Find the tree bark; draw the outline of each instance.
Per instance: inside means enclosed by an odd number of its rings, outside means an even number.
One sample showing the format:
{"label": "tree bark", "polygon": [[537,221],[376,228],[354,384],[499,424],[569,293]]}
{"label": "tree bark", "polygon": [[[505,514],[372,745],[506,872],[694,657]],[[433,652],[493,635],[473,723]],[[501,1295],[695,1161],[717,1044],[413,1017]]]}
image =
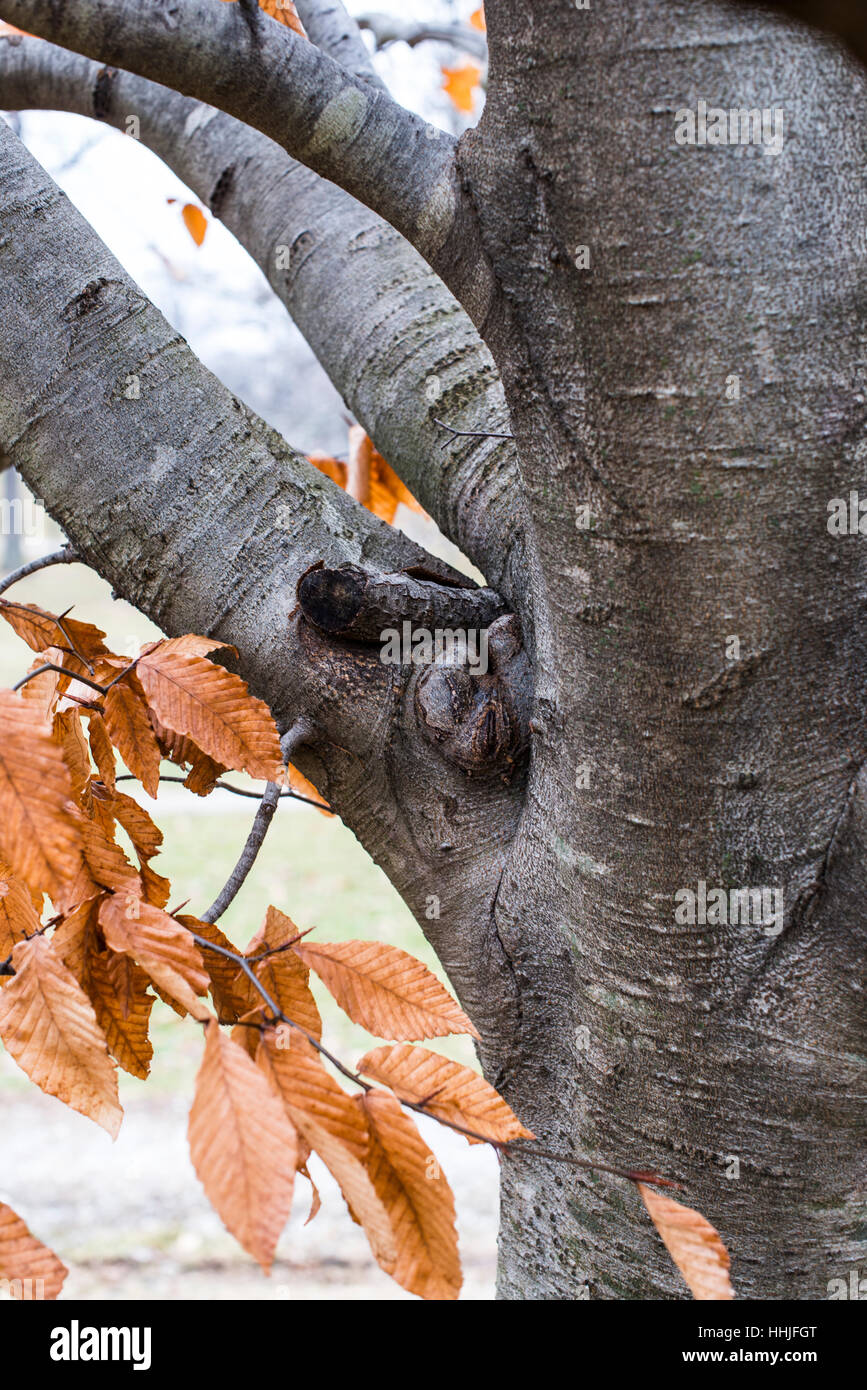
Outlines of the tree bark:
{"label": "tree bark", "polygon": [[[0,266],[15,290],[0,324],[0,446],[40,492],[86,558],[170,632],[193,627],[236,642],[245,672],[283,720],[311,719],[308,770],[411,904],[481,1032],[484,1070],[547,1149],[676,1178],[726,1240],[739,1297],[825,1299],[830,1281],[864,1265],[864,954],[867,845],[867,565],[862,535],[829,535],[828,502],[866,489],[867,79],[837,43],[747,5],[651,0],[574,11],[557,0],[489,5],[490,80],[485,115],[453,152],[461,206],[446,237],[467,240],[456,274],[424,248],[473,317],[498,369],[515,439],[507,442],[519,538],[495,582],[508,611],[486,610],[495,660],[486,674],[388,669],[363,631],[318,619],[371,591],[371,611],[443,613],[450,585],[418,591],[398,576],[427,561],[308,473],[201,370],[21,155],[11,159]],[[499,1295],[523,1299],[683,1297],[684,1288],[631,1186],[528,1156],[503,1156]],[[783,110],[782,149],[678,144],[678,113],[699,105]],[[472,523],[487,495],[444,485],[438,519],[476,560],[509,533],[504,502],[491,531]],[[73,44],[84,20],[39,0],[0,0],[0,15],[25,26],[35,18]],[[106,22],[87,51],[116,62],[128,51],[106,23],[113,9],[136,28],[127,0],[87,0]],[[124,473],[125,459],[148,460],[162,434],[177,453],[168,476]],[[134,418],[115,387],[139,363],[153,413]],[[289,538],[264,522],[277,488],[289,490]],[[306,595],[283,628],[301,575],[324,572]],[[139,39],[133,55],[143,72],[159,66]],[[687,894],[718,909],[689,920]],[[422,466],[408,447],[398,468],[403,478]],[[240,111],[232,84],[208,92]],[[744,921],[740,893],[761,895]],[[366,163],[356,151],[344,187]]]}

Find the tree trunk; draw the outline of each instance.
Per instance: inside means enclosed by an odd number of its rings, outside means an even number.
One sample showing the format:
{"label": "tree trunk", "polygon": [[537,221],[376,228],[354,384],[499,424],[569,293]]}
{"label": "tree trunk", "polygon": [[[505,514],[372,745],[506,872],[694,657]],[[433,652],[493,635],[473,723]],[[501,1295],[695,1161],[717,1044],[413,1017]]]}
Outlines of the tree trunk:
{"label": "tree trunk", "polygon": [[[604,19],[595,11],[564,15],[562,4],[503,1],[489,14],[492,84],[481,126],[463,137],[460,155],[502,296],[485,333],[505,382],[538,549],[535,743],[526,809],[497,900],[497,926],[519,981],[519,1026],[501,1048],[507,1098],[537,1134],[599,1159],[655,1167],[688,1182],[689,1199],[718,1226],[733,1256],[733,1281],[739,1296],[827,1298],[828,1280],[864,1263],[863,1191],[865,794],[865,553],[863,536],[829,536],[827,503],[865,485],[865,78],[827,42],[731,7],[626,1]],[[634,1198],[615,1184],[512,1158],[504,1163],[499,1290],[505,1298],[560,1298],[673,1296],[682,1288]],[[783,108],[784,149],[678,146],[675,113],[703,99],[716,106]],[[677,893],[714,887],[782,889],[779,923],[677,922]],[[741,399],[726,400],[737,375]]]}
{"label": "tree trunk", "polygon": [[[381,603],[449,605],[449,585],[393,577],[424,557],[340,500],[208,378],[31,174],[15,165],[0,264],[24,288],[0,330],[15,389],[0,387],[0,443],[91,563],[167,630],[211,631],[238,645],[244,672],[285,725],[301,712],[316,731],[299,760],[413,907],[481,1033],[484,1071],[546,1147],[622,1168],[653,1169],[686,1183],[686,1199],[721,1230],[738,1297],[826,1299],[830,1281],[864,1265],[864,894],[867,887],[867,569],[863,535],[829,533],[829,502],[866,489],[867,79],[839,46],[751,6],[640,0],[579,10],[559,0],[501,0],[488,6],[490,83],[481,125],[426,161],[421,208],[414,207],[408,158],[365,201],[398,225],[462,301],[429,300],[412,251],[362,218],[383,257],[346,354],[322,341],[331,375],[371,421],[371,434],[501,595],[462,595],[500,617],[480,724],[444,725],[450,691],[395,678],[322,613],[350,586],[381,620]],[[499,1295],[511,1299],[682,1298],[685,1290],[631,1185],[536,1157],[508,1155],[503,1157]],[[0,0],[0,15],[104,63],[122,56],[136,6],[99,0],[57,13],[50,0]],[[402,305],[426,299],[432,348],[418,344],[382,409],[349,359],[389,329],[375,309],[399,261]],[[324,260],[302,259],[280,290],[315,335],[316,297],[350,254],[328,257],[325,215],[308,244],[300,212],[282,217],[277,192],[256,255],[266,269],[283,224],[305,253],[321,239]],[[782,111],[781,144],[680,144],[682,111],[712,108]],[[481,431],[480,411],[508,402],[515,443],[439,439],[440,398],[421,405],[431,366],[448,384],[449,419]],[[211,44],[187,74],[184,45],[197,32],[198,0],[176,0],[168,79],[206,101]],[[363,198],[371,160],[360,149],[342,181],[340,152],[304,126],[284,147]],[[207,186],[222,159],[221,123],[187,156],[155,118],[154,142]],[[211,98],[278,139],[278,115],[231,73]],[[237,235],[250,242],[251,170],[239,164],[224,202]],[[57,104],[89,110],[91,65],[68,64]],[[138,367],[150,396],[146,420],[124,406],[113,384]],[[124,475],[122,459],[152,456],[156,438],[171,442],[169,464],[141,479]],[[376,138],[419,137],[376,92]],[[123,120],[122,91],[158,110],[154,94],[117,75],[105,119]],[[144,28],[129,63],[141,80],[161,78]],[[28,251],[30,207],[40,207],[52,256]],[[353,248],[353,207],[329,189],[341,242]],[[320,562],[303,606],[284,627],[300,576]],[[29,298],[43,305],[42,328],[28,360]],[[239,51],[252,72],[264,37],[246,34]],[[398,318],[387,361],[403,362],[404,318]],[[322,69],[359,106],[364,63],[350,85]],[[177,106],[194,135],[207,108]],[[228,5],[219,20],[229,38],[242,22]],[[328,325],[349,285],[334,281]],[[304,82],[316,86],[316,55],[305,54]],[[261,32],[294,56],[300,40]],[[535,693],[527,726],[528,661]],[[223,454],[241,471],[230,487]]]}

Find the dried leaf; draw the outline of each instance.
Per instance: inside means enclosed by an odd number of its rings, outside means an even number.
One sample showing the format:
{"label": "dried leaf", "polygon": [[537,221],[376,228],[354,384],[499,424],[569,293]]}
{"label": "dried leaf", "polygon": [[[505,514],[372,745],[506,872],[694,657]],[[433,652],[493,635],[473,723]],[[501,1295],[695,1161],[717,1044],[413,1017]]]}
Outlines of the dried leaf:
{"label": "dried leaf", "polygon": [[647,1209],[674,1262],[697,1301],[728,1301],[735,1297],[729,1278],[730,1258],[718,1232],[700,1213],[664,1195],[655,1188],[639,1182],[637,1186]]}
{"label": "dried leaf", "polygon": [[189,1142],[193,1164],[208,1197],[228,1229],[268,1273],[273,1261],[275,1249],[291,1208],[296,1162],[296,1136],[284,1109],[265,1076],[244,1051],[223,1034],[215,1022],[207,1027],[205,1053],[196,1084],[196,1092],[189,1123]]}
{"label": "dried leaf", "polygon": [[17,944],[13,951],[14,980],[0,993],[0,1035],[10,1055],[40,1088],[101,1125],[115,1139],[123,1116],[118,1098],[117,1073],[89,998],[43,935]]}
{"label": "dried leaf", "polygon": [[260,8],[267,14],[285,26],[290,28],[302,37],[307,37],[293,0],[259,0]]}
{"label": "dried leaf", "polygon": [[130,839],[141,862],[145,863],[158,853],[163,842],[163,834],[145,809],[131,797],[116,790],[110,803],[111,811]]}
{"label": "dried leaf", "polygon": [[88,623],[83,623],[66,616],[59,618],[32,604],[25,605],[0,599],[0,617],[4,618],[18,635],[36,652],[43,653],[54,646],[65,653],[74,650],[89,661],[108,654],[108,648],[104,644],[105,633]]}
{"label": "dried leaf", "polygon": [[104,699],[104,717],[107,731],[125,764],[151,797],[157,797],[161,751],[151,724],[146,702],[125,679],[111,686]]}
{"label": "dried leaf", "polygon": [[471,14],[469,21],[471,27],[481,32],[486,32],[486,25],[484,13],[484,6],[482,5]]}
{"label": "dried leaf", "polygon": [[94,712],[89,715],[89,738],[90,750],[102,781],[108,790],[114,792],[116,777],[115,759],[111,741],[103,717]]}
{"label": "dried leaf", "polygon": [[[208,975],[210,992],[219,1018],[226,1021],[236,1021],[250,1010],[254,1002],[252,984],[239,970],[237,964],[218,952],[201,947],[201,956]],[[193,932],[216,945],[240,954],[218,926],[186,914],[179,914],[177,920]],[[243,1030],[252,1033],[255,1047],[258,1043],[258,1034],[253,1030]]]}
{"label": "dried leaf", "polygon": [[443,89],[459,111],[470,115],[474,109],[476,92],[480,83],[481,71],[479,67],[471,62],[456,68],[442,67]]}
{"label": "dried leaf", "polygon": [[23,1220],[6,1204],[0,1202],[0,1278],[9,1282],[9,1292],[13,1298],[54,1300],[58,1297],[67,1274],[68,1270],[51,1250],[31,1234]]}
{"label": "dried leaf", "polygon": [[112,894],[103,901],[100,908],[100,920],[107,944],[111,949],[132,956],[156,984],[196,1018],[207,1019],[210,1013],[196,996],[205,993],[209,983],[199,949],[186,928],[159,908],[130,896]]}
{"label": "dried leaf", "polygon": [[161,723],[183,735],[189,735],[210,757],[226,766],[245,771],[254,777],[272,781],[282,781],[283,766],[278,733],[268,708],[263,702],[250,695],[246,683],[238,676],[198,656],[186,656],[167,643],[158,647],[139,662],[137,672],[153,710]]}
{"label": "dried leaf", "polygon": [[148,1034],[150,1012],[156,999],[148,992],[148,976],[129,957],[111,952],[99,952],[90,956],[87,990],[99,1024],[105,1035],[109,1051],[123,1069],[133,1076],[144,1079],[148,1076],[153,1050]]}
{"label": "dried leaf", "polygon": [[[312,1046],[301,1035],[291,1034],[288,1038],[284,1032],[269,1028],[264,1034],[261,1046],[267,1054],[267,1069],[297,1128],[306,1135],[306,1118],[310,1117],[325,1128],[359,1159],[365,1159],[368,1147],[367,1125],[352,1098],[326,1070]],[[317,1150],[316,1142],[308,1136],[312,1149]]]}
{"label": "dried leaf", "polygon": [[[287,1112],[299,1133],[323,1161],[339,1185],[353,1218],[364,1230],[374,1255],[380,1265],[389,1272],[397,1256],[394,1237],[387,1213],[357,1152],[355,1144],[347,1144],[311,1111],[289,1102],[286,1106]],[[266,1036],[259,1049],[258,1064],[269,1078],[275,1090],[281,1095],[281,1081],[289,1075],[273,1036]],[[290,1097],[295,1095],[293,1080],[289,1090]]]}
{"label": "dried leaf", "polygon": [[67,883],[76,876],[82,863],[80,835],[72,814],[73,790],[68,767],[49,727],[34,721],[32,709],[16,694],[0,690],[0,726],[4,731],[0,746],[0,856],[33,892],[47,891],[60,909],[67,905],[63,895]]}
{"label": "dried leaf", "polygon": [[30,893],[25,884],[15,877],[8,865],[0,863],[0,959],[6,959],[17,942],[35,934],[40,929],[40,920],[34,907]]}
{"label": "dried leaf", "polygon": [[417,1129],[395,1099],[383,1092],[371,1091],[356,1101],[367,1117],[371,1136],[367,1165],[373,1184],[389,1215],[397,1247],[397,1259],[391,1275],[403,1287],[425,1299],[456,1300],[462,1284],[453,1195],[434,1155],[426,1146]]}
{"label": "dried leaf", "polygon": [[420,962],[403,950],[377,942],[353,941],[329,944],[305,940],[292,947],[296,954],[314,970],[349,1017],[376,1036],[401,1040],[411,1040],[461,1033],[479,1036],[472,1023],[432,973]]}
{"label": "dried leaf", "polygon": [[287,768],[287,779],[289,788],[298,795],[314,802],[321,813],[330,819],[333,815],[327,802],[320,794],[313,784],[296,768],[290,764]]}
{"label": "dried leaf", "polygon": [[[503,1143],[520,1138],[534,1138],[533,1134],[523,1126],[499,1093],[478,1073],[427,1049],[406,1044],[393,1047],[380,1047],[367,1053],[359,1064],[359,1071],[390,1088],[400,1100],[425,1105],[426,1110],[433,1116],[474,1131],[488,1140]],[[470,1137],[469,1143],[481,1142]]]}
{"label": "dried leaf", "polygon": [[289,917],[269,905],[264,925],[249,944],[245,953],[249,957],[260,955],[265,949],[277,952],[254,964],[254,973],[283,1013],[319,1040],[322,1034],[321,1018],[309,985],[309,969],[291,949],[282,949],[299,937],[298,929]]}
{"label": "dried leaf", "polygon": [[205,214],[197,204],[187,203],[182,208],[182,217],[185,225],[190,235],[197,247],[201,247],[206,235],[208,224]]}

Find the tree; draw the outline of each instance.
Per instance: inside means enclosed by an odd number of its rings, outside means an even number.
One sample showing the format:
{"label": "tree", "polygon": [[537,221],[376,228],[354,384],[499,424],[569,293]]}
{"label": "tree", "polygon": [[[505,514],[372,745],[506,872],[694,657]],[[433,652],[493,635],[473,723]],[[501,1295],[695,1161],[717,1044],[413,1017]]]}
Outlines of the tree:
{"label": "tree", "polygon": [[[455,141],[395,104],[373,72],[357,31],[334,0],[298,0],[306,38],[250,3],[0,0],[0,17],[39,38],[4,38],[0,105],[74,110],[134,131],[165,160],[253,254],[381,455],[491,586],[477,592],[325,480],[204,370],[10,133],[2,132],[3,198],[0,447],[63,527],[79,555],[171,636],[201,632],[237,647],[242,675],[293,738],[292,756],[394,882],[430,939],[479,1035],[484,1074],[545,1146],[595,1163],[652,1169],[682,1181],[729,1247],[740,1297],[818,1299],[865,1256],[859,1157],[864,1067],[863,950],[867,779],[864,769],[865,567],[858,488],[865,492],[864,189],[867,94],[864,75],[838,41],[751,5],[630,1],[613,7],[499,0],[488,7],[489,86],[480,124]],[[503,1152],[499,1290],[504,1298],[667,1298],[684,1291],[633,1189],[519,1150]],[[403,625],[490,631],[489,671],[384,666],[370,636]],[[843,3],[823,21],[863,50],[864,21]],[[777,6],[811,19],[812,5]]]}

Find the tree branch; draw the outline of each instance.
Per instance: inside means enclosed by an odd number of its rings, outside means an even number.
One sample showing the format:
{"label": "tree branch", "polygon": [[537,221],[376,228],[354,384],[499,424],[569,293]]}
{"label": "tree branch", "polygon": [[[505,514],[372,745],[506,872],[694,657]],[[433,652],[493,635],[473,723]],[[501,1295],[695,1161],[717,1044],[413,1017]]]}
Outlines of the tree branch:
{"label": "tree branch", "polygon": [[298,587],[299,604],[305,617],[322,631],[347,640],[375,643],[383,642],[383,630],[411,621],[415,626],[433,631],[438,628],[486,629],[506,610],[502,599],[493,590],[446,585],[410,572],[377,574],[353,565],[345,565],[335,569],[316,567],[303,576]]}
{"label": "tree branch", "polygon": [[296,7],[309,38],[316,46],[331,57],[349,72],[377,88],[386,91],[386,85],[374,67],[356,21],[348,14],[341,0],[296,0]]}
{"label": "tree branch", "polygon": [[255,862],[274,816],[281,795],[279,784],[269,782],[261,799],[250,831],[240,856],[229,878],[213,904],[203,913],[201,920],[214,923],[223,915],[243,885]]}
{"label": "tree branch", "polygon": [[[488,351],[466,315],[435,274],[399,234],[344,193],[286,156],[272,141],[229,116],[140,77],[100,65],[41,40],[16,36],[0,37],[0,107],[63,109],[98,119],[126,131],[132,116],[139,122],[141,141],[157,153],[228,227],[259,264],[348,405],[400,477],[447,534],[514,606],[515,578],[523,582],[522,528],[515,446],[505,435],[508,422],[502,386]],[[459,429],[446,445],[436,417],[444,411]]]}
{"label": "tree branch", "polygon": [[73,547],[68,545],[56,551],[27,563],[20,567],[3,578],[0,582],[0,594],[4,593],[16,583],[43,569],[54,565],[76,563],[79,558]]}
{"label": "tree branch", "polygon": [[370,12],[357,17],[358,28],[371,32],[378,49],[394,42],[403,42],[412,47],[428,41],[448,43],[483,61],[487,60],[487,43],[484,33],[460,22],[444,22],[440,23],[401,18],[394,15],[377,12]]}
{"label": "tree branch", "polygon": [[[436,269],[478,323],[489,311],[493,286],[475,234],[475,215],[456,168],[456,142],[346,70],[307,40],[263,17],[251,25],[240,4],[217,4],[212,0],[173,0],[171,7],[141,5],[138,0],[83,0],[59,8],[55,0],[0,0],[0,17],[19,28],[96,59],[160,81],[181,92],[220,107],[277,141],[289,154],[365,203],[404,235]],[[457,232],[462,254],[455,253]]]}

